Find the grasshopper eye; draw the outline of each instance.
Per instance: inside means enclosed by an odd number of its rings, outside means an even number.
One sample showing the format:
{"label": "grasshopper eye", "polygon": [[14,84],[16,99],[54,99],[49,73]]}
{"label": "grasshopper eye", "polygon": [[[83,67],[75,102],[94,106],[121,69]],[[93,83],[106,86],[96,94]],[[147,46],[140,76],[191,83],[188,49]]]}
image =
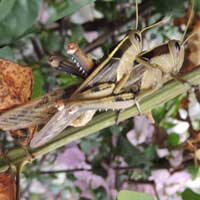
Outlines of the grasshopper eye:
{"label": "grasshopper eye", "polygon": [[175,42],[175,47],[177,52],[179,52],[181,48],[179,43],[177,42]]}
{"label": "grasshopper eye", "polygon": [[134,35],[135,39],[139,42],[141,41],[139,34],[135,33]]}

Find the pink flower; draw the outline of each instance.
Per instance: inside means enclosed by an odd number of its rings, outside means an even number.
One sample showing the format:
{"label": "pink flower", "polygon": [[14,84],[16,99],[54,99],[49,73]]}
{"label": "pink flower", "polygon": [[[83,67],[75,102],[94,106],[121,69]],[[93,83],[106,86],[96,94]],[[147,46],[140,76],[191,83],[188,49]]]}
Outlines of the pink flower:
{"label": "pink flower", "polygon": [[65,151],[63,153],[59,154],[57,158],[57,162],[61,163],[65,165],[67,169],[82,168],[89,168],[89,166],[85,161],[85,156],[83,152],[76,146],[73,146],[73,147],[65,149]]}
{"label": "pink flower", "polygon": [[161,199],[169,199],[173,197],[175,199],[179,199],[179,198],[177,194],[179,192],[184,192],[182,191],[186,188],[187,184],[191,179],[191,177],[189,173],[185,171],[176,172],[172,174],[167,170],[165,169],[159,169],[161,170],[156,170],[152,171],[151,177],[149,179],[154,181],[156,186],[156,189],[158,194]]}
{"label": "pink flower", "polygon": [[159,158],[163,158],[169,155],[169,150],[166,148],[160,149],[162,148],[157,148],[156,151]]}
{"label": "pink flower", "polygon": [[122,188],[120,189],[127,190],[136,191],[140,192],[144,192],[149,194],[153,196],[156,196],[155,192],[154,185],[149,183],[129,183],[128,181],[124,181],[122,185]]}
{"label": "pink flower", "polygon": [[158,157],[162,158],[166,157],[169,161],[170,165],[174,168],[176,168],[181,165],[181,164],[183,161],[183,151],[181,149],[177,149],[169,151],[167,148],[159,149],[158,147],[156,150]]}
{"label": "pink flower", "polygon": [[88,42],[92,42],[94,40],[98,37],[98,32],[94,31],[89,31],[91,32],[86,32],[85,31],[84,36]]}
{"label": "pink flower", "polygon": [[127,137],[129,141],[132,145],[136,146],[143,143],[148,143],[150,142],[153,135],[154,129],[154,127],[153,126],[145,116],[136,116],[134,119],[134,129],[129,131],[127,134]]}
{"label": "pink flower", "polygon": [[154,188],[152,184],[148,184],[144,183],[146,184],[142,183],[139,183],[135,185],[136,187],[136,191],[148,193],[154,196],[155,196],[155,192]]}
{"label": "pink flower", "polygon": [[107,191],[105,192],[109,193],[109,189],[106,182],[105,181],[101,176],[96,175],[89,171],[78,171],[74,173],[74,174],[77,179],[75,182],[75,186],[79,187],[81,191],[81,195],[82,197],[86,197],[91,199],[90,195],[88,194],[92,194],[90,192],[91,189],[96,189],[100,187],[102,187]]}
{"label": "pink flower", "polygon": [[183,161],[183,150],[172,150],[170,153],[169,161],[171,166],[175,168],[176,168],[181,165],[181,164]]}

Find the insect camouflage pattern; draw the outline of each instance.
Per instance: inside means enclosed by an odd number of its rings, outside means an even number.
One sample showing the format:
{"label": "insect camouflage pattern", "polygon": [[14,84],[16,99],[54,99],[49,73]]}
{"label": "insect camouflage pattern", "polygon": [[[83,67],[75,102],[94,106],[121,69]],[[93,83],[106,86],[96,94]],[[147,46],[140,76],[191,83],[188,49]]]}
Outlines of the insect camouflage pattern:
{"label": "insect camouflage pattern", "polygon": [[[51,57],[50,61],[53,66],[69,73],[75,74],[79,76],[85,77],[90,74],[82,84],[77,88],[72,88],[64,90],[61,89],[34,100],[25,105],[7,112],[0,116],[0,127],[4,130],[9,130],[28,127],[32,124],[38,124],[48,122],[33,139],[31,143],[31,147],[37,147],[47,142],[58,134],[68,126],[81,126],[90,121],[96,111],[101,109],[105,110],[110,109],[124,109],[131,106],[136,102],[135,97],[140,93],[140,98],[151,93],[157,89],[170,79],[172,75],[178,72],[182,65],[184,56],[184,40],[180,42],[176,40],[172,40],[146,52],[142,52],[142,39],[141,35],[145,30],[164,23],[163,21],[139,31],[135,30],[128,33],[123,40],[119,42],[112,52],[96,67],[94,67],[94,62],[81,52],[81,51],[75,44],[71,43],[68,46],[68,53],[72,55],[76,64],[73,68],[71,63],[66,63],[61,59],[57,57]],[[138,21],[136,17],[136,30]],[[188,22],[188,26],[191,20],[191,16]],[[80,70],[74,70],[77,66]],[[136,10],[136,16],[138,16],[137,9]],[[139,63],[134,65],[134,61]]]}

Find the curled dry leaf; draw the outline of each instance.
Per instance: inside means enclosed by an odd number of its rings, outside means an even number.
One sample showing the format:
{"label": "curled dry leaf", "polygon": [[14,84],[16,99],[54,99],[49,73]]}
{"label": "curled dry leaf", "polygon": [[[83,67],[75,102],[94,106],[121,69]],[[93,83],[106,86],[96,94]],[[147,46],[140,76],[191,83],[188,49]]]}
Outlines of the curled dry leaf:
{"label": "curled dry leaf", "polygon": [[[26,66],[22,66],[16,63],[4,59],[0,59],[0,108],[0,112],[4,112],[4,111],[23,104],[27,102],[31,97],[32,93],[33,83],[32,69],[31,68]],[[11,134],[14,138],[18,140],[22,145],[26,145],[29,143],[32,138],[35,128],[36,127],[31,127],[27,129],[12,131]]]}
{"label": "curled dry leaf", "polygon": [[16,186],[15,182],[14,177],[11,173],[10,171],[5,171],[7,172],[0,173],[0,199],[3,200],[16,200]]}
{"label": "curled dry leaf", "polygon": [[188,60],[194,65],[192,66],[196,66],[200,64],[200,56],[199,58],[200,50],[200,19],[198,19],[198,21],[197,19],[194,27],[193,30],[194,31],[197,33],[188,41],[188,47],[189,51]]}
{"label": "curled dry leaf", "polygon": [[9,109],[15,106],[20,105],[26,102],[30,99],[32,92],[33,81],[32,74],[32,69],[29,67],[25,67],[10,61],[2,59],[0,59],[0,72],[1,70],[0,77],[0,111],[5,111],[3,110]]}

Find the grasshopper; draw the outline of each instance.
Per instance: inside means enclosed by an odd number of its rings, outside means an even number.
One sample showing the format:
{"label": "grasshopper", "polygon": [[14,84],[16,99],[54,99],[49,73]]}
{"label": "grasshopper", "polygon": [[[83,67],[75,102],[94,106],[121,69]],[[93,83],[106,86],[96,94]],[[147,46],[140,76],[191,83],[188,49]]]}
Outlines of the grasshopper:
{"label": "grasshopper", "polygon": [[[134,98],[134,94],[130,93],[126,93],[120,94],[121,90],[126,84],[129,78],[133,68],[133,64],[136,58],[142,51],[142,33],[147,30],[153,27],[157,26],[166,22],[166,19],[162,21],[145,28],[141,31],[137,31],[138,23],[138,15],[137,0],[136,2],[136,30],[129,32],[118,44],[114,49],[108,56],[89,76],[72,95],[70,98],[63,102],[58,102],[58,108],[59,110],[52,118],[32,141],[30,146],[35,147],[50,139],[58,134],[65,128],[68,126],[82,126],[89,122],[97,110],[102,109],[123,109],[127,108],[131,106],[135,103]],[[106,70],[113,69],[113,65],[115,65],[116,74],[113,75],[116,77],[114,82],[108,83],[99,83],[98,79],[98,75],[105,72]],[[124,50],[120,57],[116,57],[120,52],[122,48]],[[107,81],[111,82],[111,79]]]}
{"label": "grasshopper", "polygon": [[[192,6],[191,13],[188,20],[184,33],[181,40],[177,40],[173,39],[150,50],[141,54],[140,57],[137,57],[136,60],[139,64],[140,63],[146,67],[147,69],[143,77],[141,88],[143,90],[156,89],[160,87],[165,83],[171,79],[173,78],[184,83],[186,83],[193,87],[193,85],[185,81],[180,77],[179,78],[178,74],[183,64],[184,60],[185,50],[184,46],[188,39],[192,37],[196,32],[191,33],[186,39],[186,34],[189,26],[192,20],[194,9],[194,0],[192,0]],[[152,80],[147,77],[156,77],[156,79]]]}
{"label": "grasshopper", "polygon": [[[36,125],[40,120],[43,122],[44,115],[43,111],[48,104],[54,100],[61,97],[66,92],[62,91],[63,94],[59,96],[56,92],[51,93],[46,95],[19,108],[13,109],[13,111],[9,111],[3,114],[0,118],[0,127],[5,130],[14,129],[20,127],[25,128],[30,122],[31,117],[36,118],[32,123],[36,122]],[[74,60],[78,60],[81,59],[81,62],[76,62],[81,66],[86,66],[83,73],[78,73],[76,69],[80,66],[73,66],[72,63],[64,61],[62,58],[55,56],[50,57],[49,61],[52,66],[57,69],[80,76],[85,78],[94,65],[90,59],[85,55],[80,50],[77,46],[72,43],[68,47],[68,52],[74,56]],[[112,57],[118,50],[120,50],[121,45],[123,48],[124,43],[128,41],[129,36],[126,36],[109,55],[107,59],[100,64],[94,72],[89,77],[90,80],[86,79],[84,83],[86,88],[89,81],[88,86],[100,82],[106,83],[112,80],[116,72],[115,71],[116,60],[113,60]],[[141,47],[142,42],[140,38],[141,37],[141,33],[148,29],[163,23],[164,22],[160,22],[152,26],[144,28],[141,32],[137,31],[133,31],[129,34],[131,39],[134,44],[134,40],[137,47]],[[136,29],[138,25],[138,17],[137,0],[136,3]],[[16,119],[17,116],[20,121],[20,117],[22,117],[23,121],[22,125],[20,126]],[[22,108],[30,110],[26,113]],[[12,128],[12,123],[14,124],[15,121],[17,123]],[[127,48],[132,44],[129,42],[129,43]],[[110,76],[106,75],[109,71]],[[78,88],[80,89],[84,85],[80,85],[82,86]],[[11,122],[10,127],[9,125],[9,121]],[[44,107],[37,106],[37,104]],[[58,93],[60,95],[60,89]],[[32,109],[36,109],[33,112]],[[9,128],[6,128],[6,124]],[[38,109],[38,114],[36,113]],[[30,109],[28,109],[30,105]],[[110,62],[109,61],[113,61],[109,63]],[[109,66],[112,65],[112,67]],[[52,106],[47,106],[50,107]],[[12,116],[13,113],[13,118]]]}
{"label": "grasshopper", "polygon": [[[130,93],[119,94],[113,89],[117,87],[119,91],[124,85],[128,87],[132,83],[135,87],[135,83],[140,80],[140,77],[135,77],[127,83],[126,82],[129,76],[129,74],[124,73],[121,78],[119,72],[121,70],[117,62],[117,66],[114,70],[118,70],[116,73],[118,76],[117,84],[101,84],[90,89],[87,89],[87,87],[93,85],[94,82],[98,83],[99,77],[103,77],[101,74],[107,71],[112,71],[113,69],[113,62],[116,66],[116,62],[115,56],[120,48],[131,38],[140,43],[137,47],[141,45],[141,39],[138,39],[138,32],[135,36],[135,31],[132,31],[129,35],[125,37],[109,55],[91,74],[83,83],[73,94],[70,98],[66,100],[65,104],[57,102],[58,109],[61,109],[55,115],[40,132],[38,136],[36,136],[32,143],[32,147],[33,146],[41,145],[41,136],[47,135],[42,139],[43,143],[47,141],[63,130],[66,126],[74,124],[73,123],[78,120],[80,124],[80,122],[86,112],[91,112],[92,108],[96,111],[98,109],[122,109],[132,106],[134,103],[134,95]],[[151,69],[158,74],[163,73],[159,70],[154,67]],[[134,68],[139,70],[144,67],[140,65]],[[123,55],[127,55],[130,50],[125,52],[122,56],[124,60]],[[133,66],[134,57],[132,60],[131,67]],[[90,94],[90,98],[88,100],[88,94]],[[50,132],[52,135],[45,134]],[[89,113],[90,119],[92,114]],[[126,67],[124,71],[127,71]],[[59,124],[60,121],[63,124]],[[129,66],[128,70],[131,68]],[[142,91],[144,88],[142,86]]]}

